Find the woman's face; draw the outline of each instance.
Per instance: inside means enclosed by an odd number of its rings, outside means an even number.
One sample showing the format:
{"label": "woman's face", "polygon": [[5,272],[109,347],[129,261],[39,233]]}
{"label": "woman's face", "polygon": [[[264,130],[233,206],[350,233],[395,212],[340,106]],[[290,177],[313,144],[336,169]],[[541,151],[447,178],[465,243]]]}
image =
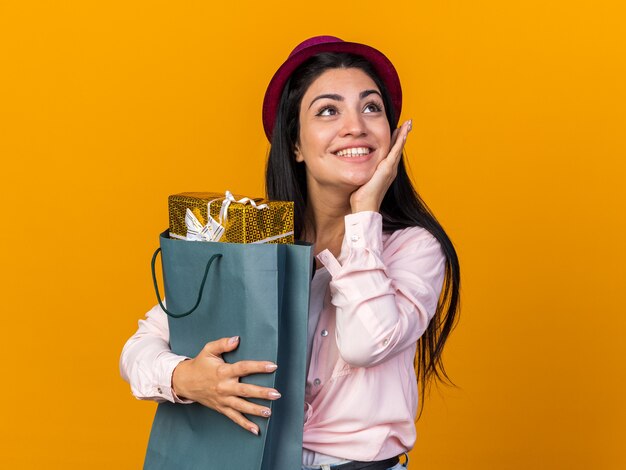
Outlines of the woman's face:
{"label": "woman's face", "polygon": [[297,161],[306,163],[308,185],[318,185],[320,189],[338,189],[353,191],[370,180],[379,162],[386,157],[389,151],[391,134],[380,91],[373,80],[362,69],[352,68],[328,69],[314,81],[305,93],[301,102],[299,115],[300,131],[296,152]]}

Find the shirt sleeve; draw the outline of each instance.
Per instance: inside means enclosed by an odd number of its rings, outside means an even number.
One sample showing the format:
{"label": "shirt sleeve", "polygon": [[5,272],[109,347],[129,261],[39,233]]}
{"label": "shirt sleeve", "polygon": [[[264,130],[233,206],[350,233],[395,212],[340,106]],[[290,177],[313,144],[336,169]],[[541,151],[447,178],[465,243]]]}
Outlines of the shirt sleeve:
{"label": "shirt sleeve", "polygon": [[367,367],[375,365],[414,345],[427,328],[435,312],[443,284],[445,272],[445,256],[437,239],[422,227],[411,227],[394,232],[386,241],[383,250],[382,217],[379,213],[367,211],[345,216],[345,234],[339,261],[326,249],[317,256],[333,277],[330,283],[331,301],[336,309],[336,340],[340,354],[348,364],[358,367]]}
{"label": "shirt sleeve", "polygon": [[120,359],[120,371],[122,378],[130,384],[132,393],[137,399],[161,402],[169,401],[175,403],[191,403],[194,401],[179,399],[172,389],[172,375],[175,368],[180,362],[190,358],[176,354],[171,351],[169,343],[169,327],[167,317],[164,311],[157,305],[148,312],[145,319],[139,320],[137,331],[124,345]]}

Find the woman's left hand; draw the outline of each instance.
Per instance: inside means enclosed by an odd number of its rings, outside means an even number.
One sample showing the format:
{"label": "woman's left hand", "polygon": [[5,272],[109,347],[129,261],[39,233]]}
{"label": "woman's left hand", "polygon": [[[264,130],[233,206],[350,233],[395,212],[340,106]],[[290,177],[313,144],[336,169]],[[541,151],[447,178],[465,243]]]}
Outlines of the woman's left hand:
{"label": "woman's left hand", "polygon": [[351,194],[350,201],[352,213],[364,211],[371,211],[378,212],[383,199],[386,193],[396,176],[398,165],[401,159],[404,146],[407,136],[412,126],[411,119],[403,123],[400,128],[395,130],[391,139],[391,148],[388,155],[379,163],[371,179],[357,190]]}

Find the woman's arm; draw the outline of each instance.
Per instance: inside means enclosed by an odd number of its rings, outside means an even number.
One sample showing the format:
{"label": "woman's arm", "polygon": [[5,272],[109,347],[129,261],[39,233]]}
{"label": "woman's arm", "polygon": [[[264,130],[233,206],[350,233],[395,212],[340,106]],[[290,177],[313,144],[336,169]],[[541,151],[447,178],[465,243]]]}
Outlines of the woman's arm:
{"label": "woman's arm", "polygon": [[317,256],[333,276],[330,285],[332,303],[336,308],[336,339],[341,356],[349,364],[359,367],[373,366],[409,347],[413,346],[424,332],[434,314],[442,287],[445,271],[445,257],[437,240],[424,228],[412,227],[397,231],[388,238],[383,251],[382,234],[382,217],[378,212],[366,211],[345,216],[345,233],[340,262],[326,249]]}
{"label": "woman's arm", "polygon": [[173,353],[170,348],[169,341],[169,328],[166,313],[157,305],[148,312],[145,319],[139,320],[137,331],[124,345],[120,359],[120,371],[122,378],[130,384],[132,393],[137,399],[161,402],[167,401],[182,403],[191,403],[191,401],[179,399],[172,389],[172,374],[178,364],[188,358]]}
{"label": "woman's arm", "polygon": [[250,432],[258,435],[258,427],[246,418],[243,414],[270,417],[270,408],[250,402],[246,398],[259,398],[273,401],[281,397],[277,390],[239,382],[240,377],[258,373],[273,373],[278,366],[268,361],[240,361],[230,365],[222,360],[221,354],[236,349],[240,341],[239,337],[223,338],[207,343],[199,354],[193,359],[175,354],[171,351],[169,343],[169,328],[167,316],[159,306],[155,306],[147,314],[145,320],[140,320],[137,332],[128,340],[123,349],[120,360],[120,369],[122,377],[130,383],[132,392],[138,399],[147,399],[161,402],[167,400],[172,402],[187,403],[197,402],[223,414]]}

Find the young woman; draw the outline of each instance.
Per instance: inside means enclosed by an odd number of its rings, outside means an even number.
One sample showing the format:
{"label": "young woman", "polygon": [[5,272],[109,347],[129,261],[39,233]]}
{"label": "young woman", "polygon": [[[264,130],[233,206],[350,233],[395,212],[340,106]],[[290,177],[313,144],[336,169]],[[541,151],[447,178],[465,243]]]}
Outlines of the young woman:
{"label": "young woman", "polygon": [[[317,36],[299,44],[275,74],[266,92],[263,108],[263,125],[271,144],[266,177],[268,198],[295,201],[296,237],[316,244],[317,266],[312,282],[309,315],[308,367],[303,447],[303,469],[376,470],[404,468],[397,457],[413,448],[416,436],[414,421],[418,405],[418,381],[422,395],[430,380],[447,378],[441,359],[442,348],[457,318],[460,276],[457,255],[447,235],[412,187],[403,162],[403,148],[412,125],[409,120],[396,129],[402,105],[401,87],[395,68],[382,53],[366,45],[346,42],[331,36]],[[269,416],[270,409],[250,402],[247,398],[280,399],[280,391],[239,383],[239,378],[250,374],[274,372],[277,366],[265,361],[245,361],[226,365],[220,354],[237,348],[239,337],[225,338],[207,344],[196,358],[181,357],[169,351],[169,332],[166,315],[158,306],[152,309],[122,350],[121,371],[137,398],[186,403],[195,401],[218,411],[253,433],[259,430],[245,415]]]}

